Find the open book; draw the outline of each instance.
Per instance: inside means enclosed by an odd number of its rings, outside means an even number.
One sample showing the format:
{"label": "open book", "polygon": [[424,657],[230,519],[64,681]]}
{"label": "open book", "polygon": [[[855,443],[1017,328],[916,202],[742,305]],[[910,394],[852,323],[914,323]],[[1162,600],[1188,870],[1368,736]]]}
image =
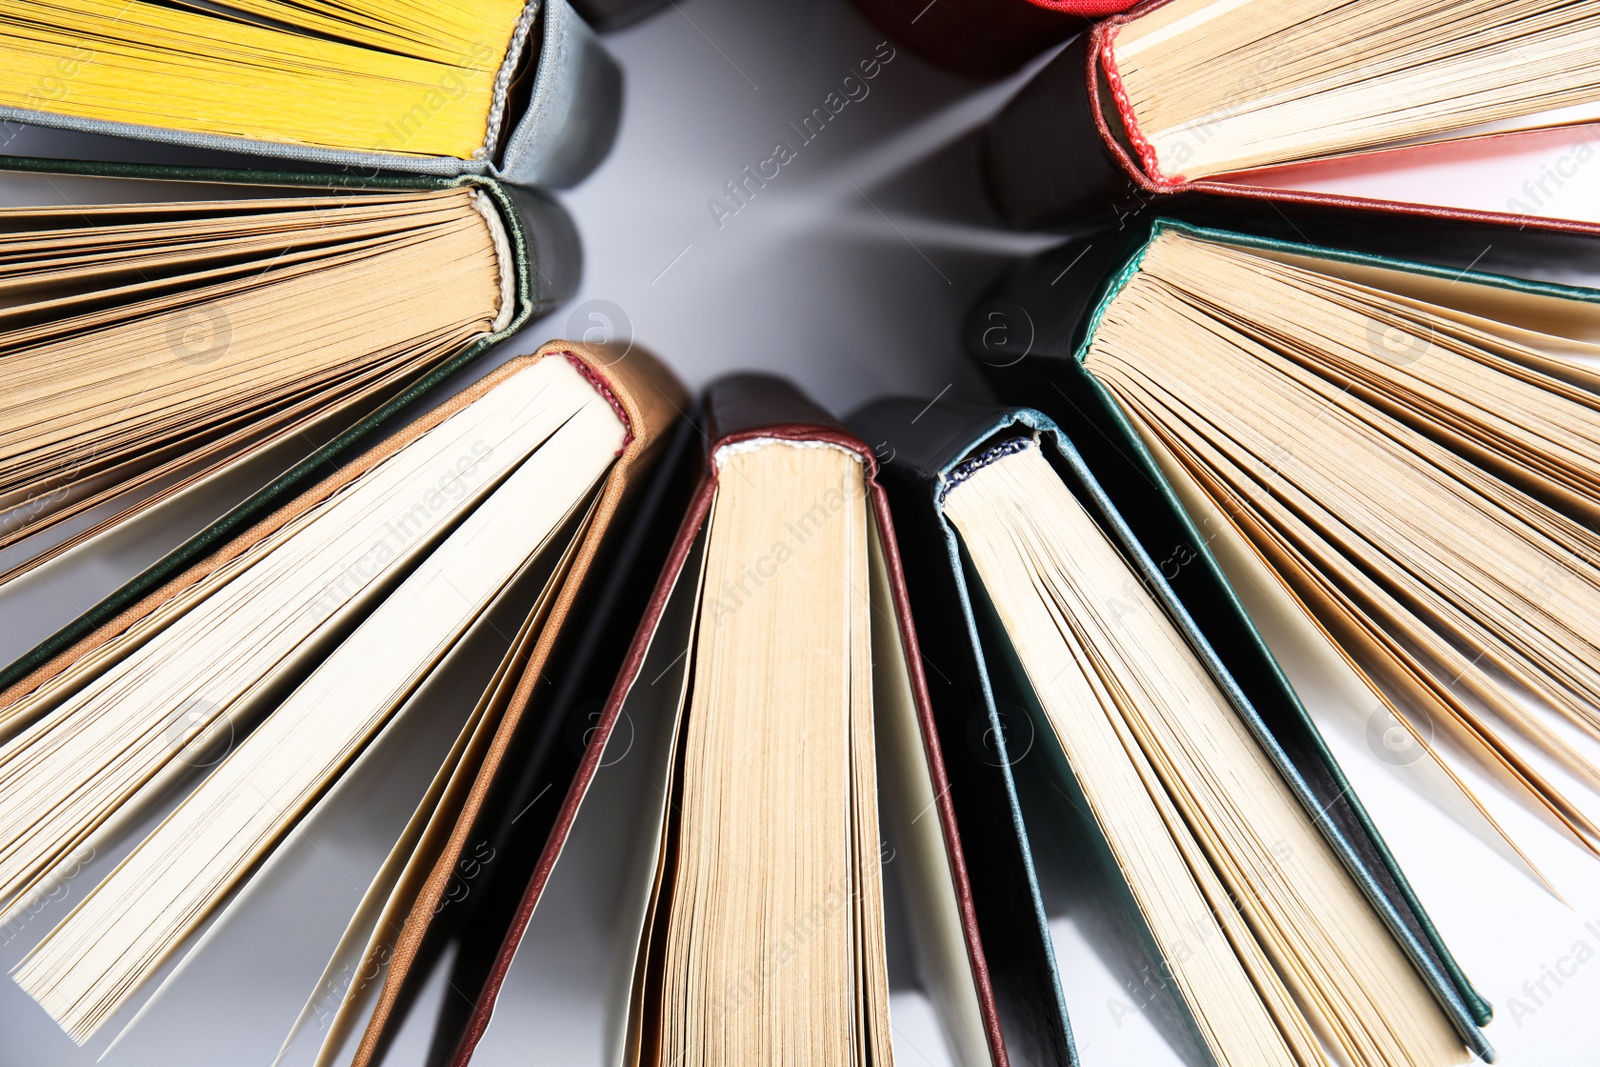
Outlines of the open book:
{"label": "open book", "polygon": [[334,4],[242,0],[172,5],[152,0],[6,0],[0,9],[0,119],[313,163],[447,175],[478,173],[522,184],[569,186],[582,178],[603,158],[615,134],[620,108],[620,71],[566,0],[481,0],[470,4],[425,0],[399,5],[363,0]]}
{"label": "open book", "polygon": [[991,186],[1004,213],[1020,223],[1065,221],[1113,208],[1124,215],[1162,193],[1191,190],[1241,197],[1357,203],[1371,208],[1557,219],[1593,233],[1600,224],[1600,197],[1587,168],[1600,145],[1600,90],[1593,79],[1591,58],[1600,40],[1600,13],[1592,5],[1540,0],[1165,0],[1101,22],[1051,62],[996,120],[987,139]]}
{"label": "open book", "polygon": [[[301,492],[281,500],[274,512],[0,695],[0,810],[4,921],[48,893],[85,854],[125,851],[120,863],[29,954],[13,975],[80,1044],[105,1028],[275,852],[370,747],[428,728],[443,739],[389,860],[374,872],[345,939],[392,963],[415,951],[438,913],[437,897],[462,857],[464,840],[514,745],[540,673],[564,670],[548,660],[570,619],[594,612],[586,581],[598,557],[625,569],[632,561],[608,547],[646,484],[659,434],[684,398],[665,368],[637,349],[619,366],[614,352],[558,342],[508,364]],[[443,701],[434,676],[459,671],[463,648],[490,630],[504,638],[476,702]],[[322,998],[325,1042],[356,1032],[376,986],[370,981]],[[128,829],[175,794],[183,799],[129,852]],[[453,730],[428,725],[441,714],[456,714]]]}
{"label": "open book", "polygon": [[559,299],[533,265],[555,278],[569,250],[546,245],[551,229],[571,230],[559,208],[541,198],[513,199],[490,179],[390,181],[381,185],[289,174],[270,183],[245,173],[0,160],[23,207],[0,209],[0,252],[6,297],[0,328],[0,582],[17,576],[141,512],[249,463],[257,488],[307,455],[307,442],[332,439],[414,390],[437,381]]}
{"label": "open book", "polygon": [[[1179,484],[1211,501],[1410,730],[1410,743],[1429,745],[1433,724],[1522,787],[1591,849],[1600,850],[1600,827],[1584,799],[1600,787],[1600,728],[1599,619],[1592,606],[1600,581],[1600,546],[1588,528],[1600,509],[1600,406],[1594,396],[1593,293],[1534,291],[1492,278],[1421,276],[1400,264],[1347,265],[1286,249],[1229,248],[1227,239],[1169,233],[1156,238],[1125,293],[1131,301],[1149,280],[1183,293],[1249,276],[1251,299],[1206,331],[1223,339],[1174,362],[1164,341],[1189,335],[1165,325],[1133,347],[1102,328],[1084,362],[1126,405]],[[1172,417],[1173,391],[1184,394],[1182,420]]]}
{"label": "open book", "polygon": [[1186,536],[1210,546],[1240,594],[1291,623],[1302,644],[1369,694],[1386,759],[1439,761],[1483,811],[1463,773],[1507,789],[1590,850],[1600,849],[1595,794],[1600,784],[1596,592],[1600,585],[1600,548],[1591,529],[1599,502],[1600,408],[1596,396],[1597,291],[1168,222],[1162,220],[1128,257],[1104,265],[1112,280],[1085,275],[1045,299],[1053,265],[1039,262],[1020,272],[1005,287],[1039,313],[1042,331],[1076,341],[994,373],[1008,395],[1032,395],[1097,423],[1134,461],[1124,470],[1175,492],[1199,525]]}
{"label": "open book", "polygon": [[[927,714],[921,658],[907,612],[894,535],[869,450],[784,381],[742,374],[712,383],[706,400],[707,466],[623,671],[596,724],[583,775],[565,801],[563,824],[609,799],[594,792],[627,786],[639,797],[628,836],[608,826],[608,848],[633,837],[614,928],[628,956],[619,963],[608,1064],[769,1063],[798,1048],[807,1063],[892,1063],[896,1055],[890,1024],[884,898],[896,895],[906,922],[915,976],[938,1008],[953,1061],[965,1065],[1006,1063],[951,811],[941,749]],[[446,1062],[462,1067],[499,1012],[520,1014],[517,1002],[495,1003],[560,851],[543,856],[486,982],[468,967],[451,976],[451,989],[480,989],[469,1027]]]}
{"label": "open book", "polygon": [[[920,632],[938,631],[944,683],[933,691],[947,733],[960,729],[968,691],[979,690],[989,709],[990,792],[1012,800],[1025,852],[1065,863],[1182,1008],[1193,1045],[1217,1063],[1324,1063],[1324,1043],[1348,1063],[1389,1065],[1457,1063],[1489,1049],[1467,1004],[1471,987],[1451,980],[1443,945],[1421,933],[1426,918],[1381,857],[1382,841],[1347,808],[1331,811],[1309,782],[1338,780],[1337,765],[1307,744],[1316,734],[1269,706],[1262,717],[1163,576],[1175,563],[1152,561],[1057,426],[1037,412],[886,400],[862,410],[851,423],[895,453],[886,473],[902,528],[918,523],[924,544],[907,548]],[[991,850],[1000,869],[989,873],[978,913],[993,966],[1023,973],[1040,934],[995,913],[1010,880],[1032,880],[1034,870]],[[986,788],[976,773],[964,782],[968,790]]]}

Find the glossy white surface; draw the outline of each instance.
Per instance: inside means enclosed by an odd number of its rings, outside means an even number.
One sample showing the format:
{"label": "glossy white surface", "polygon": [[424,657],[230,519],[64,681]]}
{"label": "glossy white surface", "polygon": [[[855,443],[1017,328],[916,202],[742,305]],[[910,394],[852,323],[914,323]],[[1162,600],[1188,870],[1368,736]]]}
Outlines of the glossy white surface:
{"label": "glossy white surface", "polygon": [[[653,18],[606,40],[626,69],[626,109],[617,147],[595,175],[563,197],[584,239],[585,277],[578,298],[501,348],[500,359],[532,350],[541,340],[618,326],[668,359],[694,388],[729,369],[760,368],[788,374],[837,412],[886,392],[982,400],[981,385],[960,350],[958,327],[968,307],[1006,262],[1058,240],[1001,230],[983,203],[973,131],[1004,101],[1016,82],[984,87],[941,74],[902,50],[807,143],[794,130],[874,54],[883,38],[842,0],[680,0]],[[1593,1005],[1600,1002],[1600,864],[1513,809],[1506,816],[1574,906],[1557,901],[1444,810],[1366,741],[1364,708],[1325,702],[1313,708],[1331,743],[1453,950],[1498,1013],[1488,1035],[1511,1067],[1574,1067],[1595,1062]],[[328,840],[309,852],[296,892],[261,929],[241,931],[181,998],[152,1012],[107,1064],[267,1064],[305,996],[321,965],[307,947],[336,939],[347,894],[342,867],[372,863],[376,840]],[[546,900],[535,924],[562,934],[559,964],[518,975],[501,1009],[527,1025],[492,1029],[474,1062],[481,1065],[598,1064],[607,966],[614,955],[604,910],[582,892],[583,873],[574,865],[571,888]],[[1056,946],[1084,1065],[1181,1064],[1079,928],[1057,916]],[[27,604],[0,590],[0,642],[14,656],[135,571],[175,530],[152,533],[145,553],[93,559],[66,589],[43,588]],[[79,1052],[10,981],[0,981],[0,1065],[89,1064],[105,1049],[103,1037]],[[897,990],[894,1003],[896,1054],[902,1065],[943,1065],[944,1047],[926,1001],[912,990]],[[28,130],[5,150],[163,159],[162,151]],[[795,156],[720,225],[707,200],[734,206],[723,184],[770,159],[781,140]],[[0,944],[0,963],[8,967],[81,892],[72,884],[68,898]],[[387,1064],[420,1064],[427,1038],[413,1025],[401,1036]],[[87,884],[108,868],[104,857],[78,877]],[[436,982],[412,1022],[441,990]]]}

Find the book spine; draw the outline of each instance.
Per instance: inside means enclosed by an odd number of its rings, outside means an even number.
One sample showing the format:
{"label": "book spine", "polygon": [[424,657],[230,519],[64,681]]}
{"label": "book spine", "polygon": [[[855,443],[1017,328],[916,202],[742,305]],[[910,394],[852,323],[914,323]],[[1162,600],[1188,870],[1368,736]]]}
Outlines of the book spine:
{"label": "book spine", "polygon": [[594,32],[565,0],[546,0],[540,15],[541,29],[526,43],[537,46],[537,54],[523,57],[534,69],[520,75],[513,71],[506,87],[506,111],[514,116],[518,103],[515,83],[524,78],[532,81],[531,92],[509,135],[504,138],[493,174],[512,184],[565,188],[576,184],[589,174],[609,152],[619,127],[622,101],[622,72]]}
{"label": "book spine", "polygon": [[[474,179],[470,183],[490,193],[506,226],[516,266],[518,293],[527,302],[529,318],[541,317],[570,300],[577,292],[582,276],[582,245],[574,220],[556,199],[538,190],[501,184],[489,179]],[[510,333],[530,319],[524,318],[513,323]]]}
{"label": "book spine", "polygon": [[935,502],[937,472],[962,437],[987,435],[981,426],[995,422],[993,411],[977,422],[963,421],[949,410],[934,409],[929,426],[911,422],[921,404],[889,400],[852,415],[850,426],[886,452],[879,478],[893,513],[908,606],[922,661],[938,668],[924,676],[929,712],[941,751],[949,801],[966,867],[977,927],[1008,1059],[1013,1063],[1075,1065],[1077,1059],[1051,943],[1043,899],[1034,871],[1028,833],[1018,802],[1005,730],[1021,724],[1001,719],[985,679],[980,650],[951,537]]}
{"label": "book spine", "polygon": [[963,333],[964,345],[1001,396],[1016,394],[1015,381],[1026,378],[1030,383],[1056,369],[1061,361],[1072,359],[1093,317],[1110,278],[1134,256],[1147,239],[1148,227],[1141,225],[1124,229],[1108,228],[1062,244],[1011,268],[969,311]]}

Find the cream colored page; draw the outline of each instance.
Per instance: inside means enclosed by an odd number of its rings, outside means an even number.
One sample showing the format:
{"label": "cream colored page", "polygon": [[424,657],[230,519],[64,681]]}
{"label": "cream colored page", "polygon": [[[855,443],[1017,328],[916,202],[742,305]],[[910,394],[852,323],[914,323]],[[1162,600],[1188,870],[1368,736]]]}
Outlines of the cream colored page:
{"label": "cream colored page", "polygon": [[[1074,543],[1099,536],[1076,509],[1054,472],[1044,472],[1053,483],[1031,483],[1021,499],[992,482],[999,460],[950,490],[945,501],[946,514],[960,535],[1084,793],[1145,920],[1166,957],[1178,991],[1191,1012],[1202,1040],[1225,1067],[1249,1064],[1318,1063],[1297,1054],[1272,1017],[1207,901],[1203,883],[1210,870],[1191,872],[1184,849],[1172,834],[1185,832],[1170,797],[1147,786],[1155,773],[1117,714],[1115,695],[1094,650],[1075,634],[1074,605],[1055,602],[1046,581],[1033,576],[1050,565],[1041,525],[1060,530],[1058,537]],[[1119,560],[1099,558],[1112,590],[1104,609],[1121,613],[1127,595],[1114,578],[1128,572]],[[1022,455],[1042,463],[1032,445]]]}
{"label": "cream colored page", "polygon": [[893,599],[881,534],[874,525],[871,547],[871,577],[874,679],[874,709],[884,832],[896,852],[889,861],[904,864],[901,889],[921,981],[934,1002],[949,1047],[961,1067],[992,1063],[975,976],[963,927],[951,857],[945,838],[921,723],[914,702],[899,616]]}
{"label": "cream colored page", "polygon": [[704,604],[694,656],[695,673],[685,731],[677,865],[667,918],[660,1029],[662,1063],[741,1064],[801,1055],[813,1064],[856,1063],[868,1035],[860,1034],[863,997],[888,998],[886,989],[863,988],[858,953],[851,790],[851,724],[852,698],[851,532],[864,550],[861,460],[841,449],[773,441],[729,447],[718,451],[719,482],[709,522]]}
{"label": "cream colored page", "polygon": [[[1036,578],[1059,604],[1061,629],[1081,644],[1109,698],[1104,713],[1124,724],[1157,774],[1158,790],[1170,798],[1306,1017],[1324,1038],[1360,1064],[1454,1063],[1466,1055],[1445,1016],[1401,949],[1208,671],[1155,599],[1138,583],[1117,580],[1130,572],[1117,550],[1052,471],[1036,447],[996,459],[952,492],[946,506],[970,544],[971,513],[963,524],[952,506],[965,494],[967,508],[984,508],[1005,517],[1020,550],[1038,555]],[[973,557],[1004,618],[1008,602],[1031,599],[1006,596],[1028,573],[1005,575],[994,556],[973,547]],[[1050,662],[1028,627],[1008,626],[1037,688],[1039,667]],[[1360,945],[1359,957],[1340,958],[1334,947]],[[1265,996],[1272,986],[1264,973],[1255,980]],[[1050,711],[1049,682],[1040,696]]]}
{"label": "cream colored page", "polygon": [[235,877],[265,850],[344,758],[343,753],[372,730],[551,531],[608,466],[623,434],[613,412],[596,394],[440,547],[92,895],[34,951],[16,976],[79,1041],[86,1039],[159,963],[181,935],[208,911]]}
{"label": "cream colored page", "polygon": [[[1165,478],[1200,531],[1202,539],[1303,701],[1316,713],[1325,710],[1320,701],[1360,715],[1369,743],[1375,726],[1383,739],[1385,761],[1495,848],[1554,891],[1541,871],[1532,863],[1436,745],[1431,729],[1425,735],[1392,711],[1389,702],[1297,599],[1164,445],[1136,415],[1129,416]],[[1394,735],[1395,730],[1403,731],[1406,741]]]}
{"label": "cream colored page", "polygon": [[1139,128],[1154,149],[1162,176],[1193,178],[1391,144],[1593,103],[1598,99],[1586,59],[1600,40],[1600,13],[1552,0],[1262,0],[1179,0],[1119,28],[1114,43],[1116,65]]}
{"label": "cream colored page", "polygon": [[[1595,584],[1600,548],[1591,529],[1533,495],[1549,485],[1569,495],[1574,506],[1594,507],[1594,398],[1488,358],[1451,331],[1412,349],[1365,344],[1371,321],[1392,325],[1403,339],[1417,338],[1416,326],[1397,313],[1339,310],[1332,279],[1284,296],[1278,264],[1264,260],[1248,272],[1210,244],[1165,237],[1108,312],[1086,364],[1131,408],[1142,414],[1217,499],[1231,499],[1255,517],[1262,551],[1311,575],[1362,630],[1339,638],[1367,672],[1383,675],[1391,660],[1403,667],[1450,728],[1470,730],[1491,750],[1490,771],[1506,768],[1580,840],[1594,832],[1568,783],[1596,775],[1587,738],[1571,736],[1567,725],[1593,735],[1592,694],[1600,689],[1587,649],[1598,641],[1593,605],[1582,593]],[[1337,380],[1348,365],[1373,368],[1362,391]],[[1396,403],[1409,405],[1404,421],[1388,413]],[[1229,301],[1244,286],[1252,298]]]}
{"label": "cream colored page", "polygon": [[348,607],[425,545],[463,508],[478,498],[576,409],[593,401],[594,392],[570,366],[551,359],[520,373],[424,435],[237,563],[203,582],[182,601],[187,610],[149,642],[89,683],[40,721],[0,748],[0,876],[12,896],[91,830],[122,807],[149,779],[181,757],[188,740],[250,709],[252,696],[293,663],[316,634],[339,623]]}

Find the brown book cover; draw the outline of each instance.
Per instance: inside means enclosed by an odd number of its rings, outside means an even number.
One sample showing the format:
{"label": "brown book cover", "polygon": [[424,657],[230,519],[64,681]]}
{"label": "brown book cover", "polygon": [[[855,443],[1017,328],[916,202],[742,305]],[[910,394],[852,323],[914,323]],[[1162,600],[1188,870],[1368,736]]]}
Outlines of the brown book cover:
{"label": "brown book cover", "polygon": [[[629,429],[623,449],[604,481],[594,511],[542,629],[517,670],[520,677],[478,767],[473,783],[454,815],[454,828],[417,896],[390,953],[387,970],[354,1061],[357,1067],[376,1061],[392,1021],[397,1025],[415,988],[408,980],[423,975],[438,939],[429,938],[440,918],[455,919],[461,912],[442,907],[458,867],[500,779],[521,769],[508,757],[516,750],[519,734],[536,723],[543,710],[534,693],[555,669],[550,658],[589,590],[605,579],[604,566],[615,561],[611,543],[623,538],[634,500],[649,487],[664,442],[689,398],[666,365],[641,350],[553,340],[525,359],[566,358],[605,396]],[[544,849],[554,859],[571,818],[564,812]],[[585,783],[584,760],[572,790]],[[523,363],[516,361],[499,374]]]}

